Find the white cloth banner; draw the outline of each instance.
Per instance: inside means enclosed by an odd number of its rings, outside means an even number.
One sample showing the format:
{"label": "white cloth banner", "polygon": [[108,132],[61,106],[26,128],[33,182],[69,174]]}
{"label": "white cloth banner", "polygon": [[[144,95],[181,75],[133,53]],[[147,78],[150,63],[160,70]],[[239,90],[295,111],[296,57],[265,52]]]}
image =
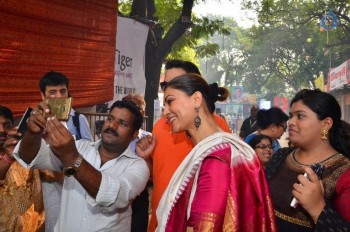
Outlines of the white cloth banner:
{"label": "white cloth banner", "polygon": [[115,58],[114,90],[114,95],[113,100],[108,103],[109,108],[116,100],[121,100],[126,95],[130,93],[135,93],[144,96],[146,83],[145,76],[145,48],[149,27],[146,25],[132,19],[118,16],[117,21],[116,49]]}

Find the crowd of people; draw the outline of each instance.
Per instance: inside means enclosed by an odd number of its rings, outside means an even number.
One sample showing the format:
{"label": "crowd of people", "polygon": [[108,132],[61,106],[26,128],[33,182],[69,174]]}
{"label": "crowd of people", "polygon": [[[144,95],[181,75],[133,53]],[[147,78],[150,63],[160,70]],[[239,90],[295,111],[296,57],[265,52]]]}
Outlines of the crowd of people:
{"label": "crowd of people", "polygon": [[[1,198],[0,231],[203,231],[350,231],[350,125],[341,119],[341,107],[331,94],[317,90],[300,90],[291,101],[289,116],[277,107],[259,110],[257,106],[252,106],[249,117],[244,120],[239,135],[233,134],[227,122],[215,112],[215,102],[227,100],[230,95],[226,88],[207,83],[196,66],[190,61],[170,60],[166,62],[164,82],[159,83],[164,95],[164,115],[155,123],[152,133],[141,129],[146,105],[142,95],[130,94],[113,104],[103,125],[100,139],[94,143],[85,116],[71,111],[67,122],[59,121],[46,100],[50,98],[69,98],[69,80],[64,74],[51,71],[44,75],[39,84],[42,99],[31,113],[27,123],[27,130],[23,135],[16,128],[11,110],[4,106],[0,106],[0,190]],[[282,147],[278,140],[288,130],[291,147]],[[148,185],[153,185],[152,195],[148,195]],[[151,213],[149,222],[149,199],[151,199]]]}

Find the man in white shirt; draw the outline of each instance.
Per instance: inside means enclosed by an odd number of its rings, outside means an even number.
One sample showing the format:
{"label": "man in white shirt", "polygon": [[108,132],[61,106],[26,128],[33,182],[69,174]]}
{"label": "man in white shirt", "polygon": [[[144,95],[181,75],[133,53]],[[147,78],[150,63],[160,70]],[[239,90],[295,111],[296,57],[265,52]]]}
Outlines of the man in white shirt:
{"label": "man in white shirt", "polygon": [[[48,170],[40,170],[40,174],[42,183],[43,197],[45,212],[45,232],[52,232],[59,216],[61,200],[63,177],[61,173],[46,171]],[[63,74],[59,72],[51,71],[45,74],[39,81],[39,86],[42,100],[53,98],[66,98],[70,96],[69,91],[69,79]],[[74,118],[75,112],[72,107],[67,124],[67,128],[76,140],[83,139],[93,141],[91,132],[87,118],[83,114],[79,114],[78,118]],[[78,126],[74,125],[78,123]]]}
{"label": "man in white shirt", "polygon": [[49,113],[49,108],[45,102],[41,102],[33,112],[28,121],[28,129],[20,143],[15,147],[14,156],[24,167],[46,169],[64,172],[65,176],[62,193],[60,216],[55,227],[54,231],[130,231],[131,217],[131,203],[136,196],[140,194],[145,187],[149,177],[149,170],[144,160],[135,156],[129,147],[130,142],[137,136],[142,124],[143,117],[136,105],[129,101],[117,101],[112,106],[108,117],[103,126],[100,140],[94,143],[84,140],[75,141],[67,129],[55,118],[44,119],[43,112]]}

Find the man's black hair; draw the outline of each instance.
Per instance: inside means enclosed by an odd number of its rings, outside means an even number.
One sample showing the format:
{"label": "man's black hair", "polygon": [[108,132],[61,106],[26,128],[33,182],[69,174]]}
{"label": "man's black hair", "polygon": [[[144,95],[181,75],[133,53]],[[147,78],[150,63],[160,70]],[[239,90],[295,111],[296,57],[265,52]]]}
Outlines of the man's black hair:
{"label": "man's black hair", "polygon": [[4,106],[0,106],[0,116],[4,116],[3,117],[10,120],[13,125],[14,120],[12,111],[8,108]]}
{"label": "man's black hair", "polygon": [[126,100],[122,100],[122,101],[119,100],[113,103],[113,104],[110,108],[110,112],[116,107],[120,109],[124,108],[128,109],[131,113],[133,113],[135,117],[134,118],[133,127],[134,131],[138,131],[141,127],[143,122],[143,116],[139,108],[134,102]]}
{"label": "man's black hair", "polygon": [[64,74],[63,74],[59,72],[51,71],[47,73],[40,79],[39,84],[40,89],[43,94],[45,94],[46,86],[55,86],[65,84],[68,90],[69,80]]}
{"label": "man's black hair", "polygon": [[191,62],[190,61],[186,61],[174,59],[172,60],[168,60],[165,65],[165,70],[167,70],[173,68],[180,68],[186,71],[186,73],[193,73],[197,74],[201,76],[201,74],[197,66]]}

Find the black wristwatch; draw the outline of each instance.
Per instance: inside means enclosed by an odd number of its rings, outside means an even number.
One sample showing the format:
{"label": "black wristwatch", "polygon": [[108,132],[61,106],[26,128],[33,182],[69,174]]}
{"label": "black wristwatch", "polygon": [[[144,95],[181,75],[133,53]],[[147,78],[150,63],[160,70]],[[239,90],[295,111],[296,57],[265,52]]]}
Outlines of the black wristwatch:
{"label": "black wristwatch", "polygon": [[77,170],[81,164],[83,160],[83,157],[80,153],[79,156],[76,160],[72,166],[67,167],[66,166],[63,170],[64,175],[69,177],[75,175],[77,171]]}

